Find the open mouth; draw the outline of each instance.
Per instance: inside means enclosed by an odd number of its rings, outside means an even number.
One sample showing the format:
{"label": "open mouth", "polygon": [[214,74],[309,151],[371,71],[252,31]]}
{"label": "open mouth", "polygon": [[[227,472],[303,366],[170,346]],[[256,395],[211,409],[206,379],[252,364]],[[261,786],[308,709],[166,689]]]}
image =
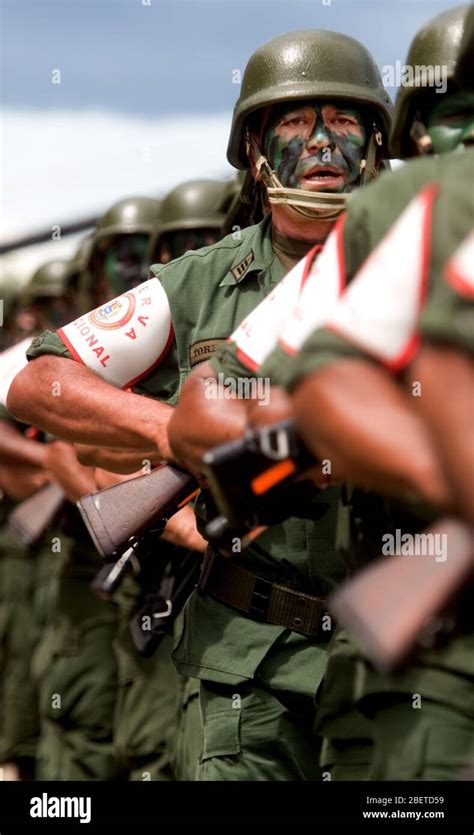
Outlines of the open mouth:
{"label": "open mouth", "polygon": [[301,179],[303,187],[311,188],[311,186],[333,188],[341,184],[344,180],[344,175],[342,171],[332,166],[322,166],[318,165],[312,167]]}

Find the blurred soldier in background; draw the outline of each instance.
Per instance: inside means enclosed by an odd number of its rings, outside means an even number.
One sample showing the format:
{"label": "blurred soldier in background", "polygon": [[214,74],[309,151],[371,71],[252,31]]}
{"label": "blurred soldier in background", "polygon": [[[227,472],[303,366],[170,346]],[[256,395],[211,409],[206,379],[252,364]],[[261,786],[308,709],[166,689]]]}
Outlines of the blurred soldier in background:
{"label": "blurred soldier in background", "polygon": [[[39,728],[38,713],[38,694],[31,672],[32,655],[41,633],[50,616],[55,586],[62,561],[66,557],[69,544],[65,539],[61,553],[52,553],[52,540],[57,531],[48,530],[34,543],[26,545],[13,534],[7,525],[10,514],[21,502],[51,481],[52,475],[47,468],[47,450],[43,433],[13,419],[6,410],[4,403],[0,403],[0,679],[0,762],[15,764],[19,778],[27,779],[35,775]],[[55,260],[42,265],[35,272],[27,287],[10,293],[5,322],[10,347],[41,330],[46,324],[58,326],[69,317],[68,296],[69,263],[64,260]]]}
{"label": "blurred soldier in background", "polygon": [[[112,779],[118,775],[118,768],[113,758],[111,732],[117,680],[115,664],[109,648],[117,626],[114,611],[95,599],[88,588],[88,575],[98,563],[97,556],[73,503],[82,495],[96,488],[93,471],[78,464],[72,446],[45,436],[44,465],[49,477],[61,486],[67,499],[61,518],[60,528],[53,531],[36,559],[35,594],[36,625],[39,633],[32,663],[33,677],[39,689],[40,737],[37,753],[37,778],[53,780]],[[88,247],[82,244],[71,262],[51,261],[38,269],[27,289],[17,317],[23,334],[29,330],[37,333],[43,329],[46,321],[58,328],[69,317],[71,309],[79,312],[77,288]]]}
{"label": "blurred soldier in background", "polygon": [[156,226],[159,216],[160,202],[152,198],[141,196],[122,199],[112,205],[99,220],[96,228],[90,240],[80,283],[80,287],[83,293],[82,302],[83,310],[99,306],[108,300],[138,285],[148,277],[148,251],[151,235]]}
{"label": "blurred soldier in background", "polygon": [[157,263],[165,264],[189,251],[212,245],[221,237],[226,208],[229,201],[228,184],[224,181],[202,179],[187,181],[178,185],[164,197],[161,205],[159,221],[152,236],[148,252],[148,264]]}

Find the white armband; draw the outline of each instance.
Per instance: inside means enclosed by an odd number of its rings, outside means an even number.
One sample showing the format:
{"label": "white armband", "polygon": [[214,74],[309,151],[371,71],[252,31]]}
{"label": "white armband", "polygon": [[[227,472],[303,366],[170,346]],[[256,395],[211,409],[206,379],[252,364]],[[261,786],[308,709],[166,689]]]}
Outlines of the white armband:
{"label": "white armband", "polygon": [[31,344],[32,338],[28,336],[26,339],[7,349],[0,354],[0,404],[6,406],[7,395],[11,384],[16,375],[28,364],[27,361],[26,352]]}
{"label": "white armband", "polygon": [[438,185],[430,185],[416,195],[366,260],[324,325],[369,354],[374,356],[394,372],[400,370],[412,357],[419,343],[419,320],[426,294],[431,244],[431,219],[432,209],[438,189]]}
{"label": "white armband", "polygon": [[72,322],[58,330],[58,335],[76,360],[85,365],[108,382],[120,388],[129,387],[156,367],[166,354],[174,338],[169,301],[159,279],[153,278]]}
{"label": "white armband", "polygon": [[280,337],[280,344],[287,353],[292,355],[298,352],[306,339],[316,328],[322,325],[329,315],[344,290],[346,281],[343,250],[343,218],[337,225],[328,238],[320,254],[310,259],[311,253],[305,258],[308,262],[308,272],[304,279],[301,292],[292,314],[288,317]]}
{"label": "white armband", "polygon": [[238,356],[247,367],[252,370],[259,368],[278,342],[283,324],[296,303],[301,289],[306,263],[306,257],[293,267],[290,271],[253,311],[245,318],[231,336],[230,340],[236,343]]}
{"label": "white armband", "polygon": [[471,232],[468,236],[458,248],[446,265],[445,269],[444,276],[448,284],[461,296],[472,299],[474,296],[474,232]]}

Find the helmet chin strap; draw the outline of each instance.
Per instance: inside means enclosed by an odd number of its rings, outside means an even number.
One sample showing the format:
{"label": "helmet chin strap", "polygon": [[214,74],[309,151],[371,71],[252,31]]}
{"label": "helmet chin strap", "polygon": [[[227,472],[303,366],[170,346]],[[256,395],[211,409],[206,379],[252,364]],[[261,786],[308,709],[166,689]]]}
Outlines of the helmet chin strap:
{"label": "helmet chin strap", "polygon": [[[258,144],[246,129],[246,142],[247,154],[252,148],[255,158],[255,166],[265,186],[269,202],[273,205],[283,205],[291,214],[301,217],[323,221],[332,222],[336,219],[346,210],[351,194],[347,193],[342,194],[336,193],[312,191],[294,188],[287,188],[280,182],[276,173],[271,167],[266,157],[262,154]],[[373,132],[368,144],[366,158],[360,162],[360,186],[377,176],[376,162],[377,158],[377,146],[382,146],[382,135],[374,123]]]}
{"label": "helmet chin strap", "polygon": [[420,155],[428,155],[434,153],[433,144],[426,127],[419,113],[417,113],[410,130],[410,136],[414,142]]}

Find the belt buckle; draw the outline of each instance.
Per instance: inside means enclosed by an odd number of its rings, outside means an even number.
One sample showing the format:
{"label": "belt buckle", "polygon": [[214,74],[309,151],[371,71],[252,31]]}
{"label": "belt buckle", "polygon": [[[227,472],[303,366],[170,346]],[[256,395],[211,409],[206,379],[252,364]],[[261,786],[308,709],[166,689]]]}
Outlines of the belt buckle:
{"label": "belt buckle", "polygon": [[269,605],[272,587],[272,583],[264,578],[260,577],[256,577],[253,590],[251,596],[250,604],[248,612],[251,617],[258,621],[265,622]]}

